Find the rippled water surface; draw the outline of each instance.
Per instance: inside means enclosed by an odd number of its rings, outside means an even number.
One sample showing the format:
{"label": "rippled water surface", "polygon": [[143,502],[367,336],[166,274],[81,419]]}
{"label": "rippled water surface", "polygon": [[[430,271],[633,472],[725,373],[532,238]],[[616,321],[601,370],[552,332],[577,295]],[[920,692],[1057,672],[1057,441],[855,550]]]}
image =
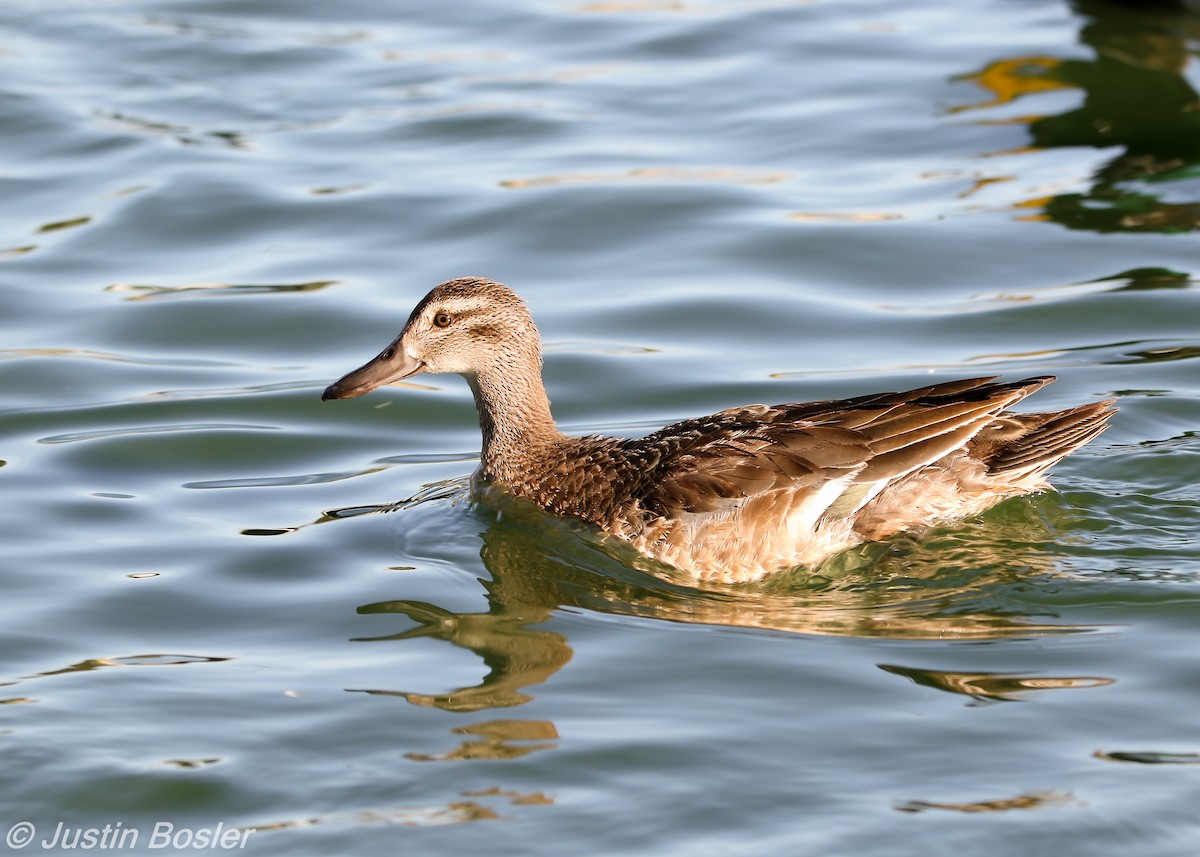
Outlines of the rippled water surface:
{"label": "rippled water surface", "polygon": [[[154,825],[256,827],[244,850],[268,855],[511,854],[1195,855],[1200,833],[1197,504],[1200,499],[1200,255],[1200,14],[1017,0],[949,2],[519,0],[514,2],[0,0],[0,470],[4,664],[0,828],[121,825],[147,840]],[[569,430],[631,434],[736,404],[843,396],[977,374],[1058,374],[1041,407],[1120,397],[1114,428],[1056,470],[1058,493],[1006,502],[979,520],[855,551],[818,570],[724,591],[663,583],[598,552],[553,520],[496,516],[463,496],[480,442],[467,387],[457,377],[425,376],[350,402],[321,403],[320,388],[380,350],[432,284],[464,273],[494,276],[525,295],[547,339],[546,376],[558,419]]]}

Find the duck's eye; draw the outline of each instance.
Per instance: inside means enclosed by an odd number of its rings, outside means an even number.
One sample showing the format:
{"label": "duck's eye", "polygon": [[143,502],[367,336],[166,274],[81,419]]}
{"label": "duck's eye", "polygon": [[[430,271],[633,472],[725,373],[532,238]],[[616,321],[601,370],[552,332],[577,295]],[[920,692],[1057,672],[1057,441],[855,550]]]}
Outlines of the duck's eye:
{"label": "duck's eye", "polygon": [[396,352],[394,347],[389,347],[382,353],[382,357],[386,360],[390,360],[394,357]]}
{"label": "duck's eye", "polygon": [[442,313],[435,314],[433,321],[434,325],[439,328],[446,328],[451,324],[452,318],[448,313]]}

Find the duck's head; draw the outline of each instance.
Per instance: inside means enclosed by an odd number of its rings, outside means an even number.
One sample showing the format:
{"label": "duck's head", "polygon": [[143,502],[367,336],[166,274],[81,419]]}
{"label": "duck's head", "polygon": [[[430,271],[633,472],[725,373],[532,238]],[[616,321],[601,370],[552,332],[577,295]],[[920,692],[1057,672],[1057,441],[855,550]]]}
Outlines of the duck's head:
{"label": "duck's head", "polygon": [[422,373],[456,373],[471,376],[490,371],[502,370],[515,363],[540,362],[540,342],[537,329],[522,300],[509,287],[485,278],[461,278],[438,285],[416,305],[399,336],[372,360],[327,387],[322,394],[322,400],[358,397],[378,387]]}

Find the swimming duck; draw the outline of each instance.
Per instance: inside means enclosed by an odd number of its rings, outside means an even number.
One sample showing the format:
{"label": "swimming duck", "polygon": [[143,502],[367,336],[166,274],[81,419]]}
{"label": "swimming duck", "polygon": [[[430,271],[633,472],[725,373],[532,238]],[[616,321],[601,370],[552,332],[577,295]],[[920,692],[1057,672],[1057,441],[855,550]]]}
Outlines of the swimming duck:
{"label": "swimming duck", "polygon": [[806,403],[743,406],[669,425],[640,439],[565,435],[557,429],[543,383],[540,334],[523,301],[505,285],[483,278],[462,278],[439,284],[416,305],[399,336],[372,360],[324,389],[322,400],[350,398],[423,372],[463,374],[473,393],[482,433],[481,463],[474,480],[477,490],[499,488],[556,515],[578,518],[698,581],[748,582],[786,568],[814,565],[854,545],[980,513],[1006,498],[1050,488],[1044,476],[1051,466],[1102,432],[1115,409],[1111,399],[1046,413],[1015,413],[1005,410],[1055,379],[1051,375],[998,383],[995,377],[950,381],[912,390]]}

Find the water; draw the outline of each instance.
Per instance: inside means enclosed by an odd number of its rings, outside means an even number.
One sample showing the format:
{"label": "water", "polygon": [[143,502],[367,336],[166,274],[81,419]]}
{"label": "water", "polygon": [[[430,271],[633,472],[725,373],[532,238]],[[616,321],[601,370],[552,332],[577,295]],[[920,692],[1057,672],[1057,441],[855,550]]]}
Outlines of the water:
{"label": "water", "polygon": [[[261,854],[791,854],[1194,855],[1200,833],[1195,614],[1200,597],[1197,229],[1200,222],[1197,14],[999,0],[954,3],[525,0],[512,3],[0,1],[0,489],[3,493],[4,828],[32,821],[37,851],[57,825],[135,829],[147,854],[153,828],[256,827],[244,850]],[[565,428],[630,434],[735,404],[850,395],[972,374],[1059,374],[1037,400],[1045,409],[1116,395],[1122,407],[1110,432],[1057,469],[1058,493],[1006,503],[978,521],[851,553],[819,571],[725,592],[670,586],[596,552],[555,521],[498,518],[461,497],[479,442],[468,391],[459,378],[426,376],[353,402],[320,403],[321,388],[383,347],[432,284],[469,273],[505,280],[526,296],[545,335],[550,396]]]}

